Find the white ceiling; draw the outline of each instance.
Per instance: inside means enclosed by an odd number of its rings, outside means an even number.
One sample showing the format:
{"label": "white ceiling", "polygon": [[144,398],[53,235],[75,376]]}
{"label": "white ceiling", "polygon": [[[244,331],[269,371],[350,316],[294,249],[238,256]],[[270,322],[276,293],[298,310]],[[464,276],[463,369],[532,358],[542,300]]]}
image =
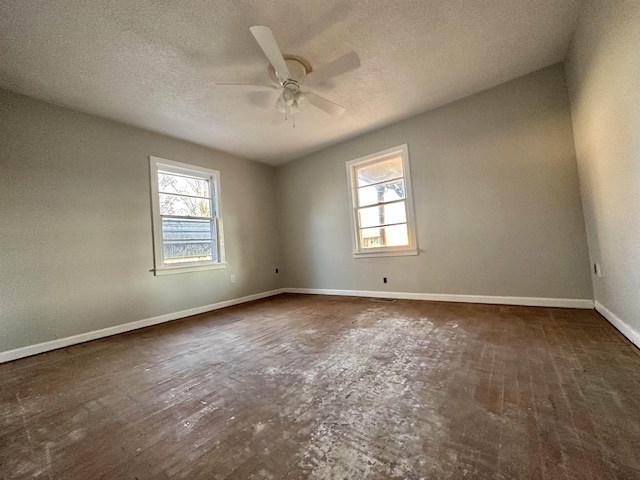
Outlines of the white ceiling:
{"label": "white ceiling", "polygon": [[[266,163],[279,164],[375,128],[422,112],[563,60],[573,30],[580,0],[303,0],[291,1],[261,0],[185,0],[177,2],[157,0],[1,0],[0,13],[0,86],[51,102],[202,144]],[[267,61],[248,29],[254,24],[270,25],[283,52],[303,56],[316,67],[354,49],[361,58],[362,67],[335,79],[315,91],[348,108],[338,119],[311,108],[296,117],[296,127],[274,124],[276,92],[260,93],[215,86],[214,82],[267,82]]]}

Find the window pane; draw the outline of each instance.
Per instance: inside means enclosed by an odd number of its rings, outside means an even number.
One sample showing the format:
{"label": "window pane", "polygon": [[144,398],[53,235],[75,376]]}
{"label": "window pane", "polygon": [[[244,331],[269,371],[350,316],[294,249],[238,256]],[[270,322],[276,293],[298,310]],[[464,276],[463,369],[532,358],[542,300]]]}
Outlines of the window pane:
{"label": "window pane", "polygon": [[359,219],[359,227],[364,228],[386,224],[402,223],[406,223],[406,216],[405,201],[394,203],[393,204],[376,206],[363,208],[358,211]]}
{"label": "window pane", "polygon": [[174,193],[192,196],[206,197],[210,197],[209,188],[209,180],[206,179],[177,175],[159,171],[158,176],[159,192]]}
{"label": "window pane", "polygon": [[170,242],[169,243],[165,242],[164,247],[164,264],[172,265],[184,263],[191,263],[205,261],[211,261],[215,259],[212,254],[213,250],[211,243],[197,242],[188,243]]}
{"label": "window pane", "polygon": [[162,219],[163,240],[205,240],[210,241],[212,237],[212,232],[213,228],[212,221],[208,220],[180,219]]}
{"label": "window pane", "polygon": [[358,206],[364,206],[404,199],[405,197],[404,180],[399,180],[377,185],[358,188]]}
{"label": "window pane", "polygon": [[409,241],[407,225],[405,224],[386,227],[368,228],[360,230],[360,245],[363,250],[384,247],[405,246],[409,245]]}
{"label": "window pane", "polygon": [[366,166],[357,169],[358,183],[358,187],[360,187],[372,184],[403,177],[402,160],[401,156],[382,161]]}
{"label": "window pane", "polygon": [[164,259],[164,264],[170,264],[216,260],[215,224],[211,221],[205,220],[179,219],[162,219],[163,235]]}
{"label": "window pane", "polygon": [[159,193],[160,209],[161,215],[174,215],[204,217],[212,216],[210,210],[210,200],[197,198],[187,197],[173,194]]}

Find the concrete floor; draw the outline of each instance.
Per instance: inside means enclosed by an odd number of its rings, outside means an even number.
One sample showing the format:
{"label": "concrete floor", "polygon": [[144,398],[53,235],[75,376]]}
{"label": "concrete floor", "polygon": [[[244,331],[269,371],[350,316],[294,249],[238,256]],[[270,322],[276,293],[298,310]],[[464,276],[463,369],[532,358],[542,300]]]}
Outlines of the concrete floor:
{"label": "concrete floor", "polygon": [[0,479],[46,478],[63,479],[450,479],[640,479],[640,355],[634,347],[594,311],[317,296],[283,295],[0,365]]}

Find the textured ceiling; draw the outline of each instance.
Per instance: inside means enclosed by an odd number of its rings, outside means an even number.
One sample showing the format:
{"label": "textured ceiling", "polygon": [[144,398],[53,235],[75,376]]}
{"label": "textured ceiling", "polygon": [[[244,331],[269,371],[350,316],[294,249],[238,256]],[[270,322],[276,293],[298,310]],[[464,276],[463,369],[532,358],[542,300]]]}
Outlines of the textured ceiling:
{"label": "textured ceiling", "polygon": [[[156,0],[4,0],[0,1],[0,86],[51,102],[206,145],[245,157],[273,164],[282,163],[356,135],[496,85],[564,59],[580,0],[322,0],[277,1],[273,0],[166,1]],[[257,24],[270,26],[284,53],[301,55],[317,67],[353,49],[360,55],[362,67],[317,87],[315,91],[348,108],[344,116],[335,118],[311,107],[296,117],[296,126],[274,123],[277,92],[255,92],[213,85],[217,82],[268,82],[267,61],[248,28]]]}

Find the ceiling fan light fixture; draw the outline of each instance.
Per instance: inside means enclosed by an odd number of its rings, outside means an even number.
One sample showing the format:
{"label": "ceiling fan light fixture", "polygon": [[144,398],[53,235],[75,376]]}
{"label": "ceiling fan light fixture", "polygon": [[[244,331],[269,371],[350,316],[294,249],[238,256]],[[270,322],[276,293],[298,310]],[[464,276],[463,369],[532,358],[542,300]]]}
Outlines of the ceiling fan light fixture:
{"label": "ceiling fan light fixture", "polygon": [[301,111],[305,109],[309,104],[309,100],[307,95],[303,92],[298,92],[295,99],[296,103],[296,104]]}
{"label": "ceiling fan light fixture", "polygon": [[292,106],[294,103],[296,99],[294,93],[289,89],[285,88],[281,96],[282,99],[284,104],[288,106]]}

